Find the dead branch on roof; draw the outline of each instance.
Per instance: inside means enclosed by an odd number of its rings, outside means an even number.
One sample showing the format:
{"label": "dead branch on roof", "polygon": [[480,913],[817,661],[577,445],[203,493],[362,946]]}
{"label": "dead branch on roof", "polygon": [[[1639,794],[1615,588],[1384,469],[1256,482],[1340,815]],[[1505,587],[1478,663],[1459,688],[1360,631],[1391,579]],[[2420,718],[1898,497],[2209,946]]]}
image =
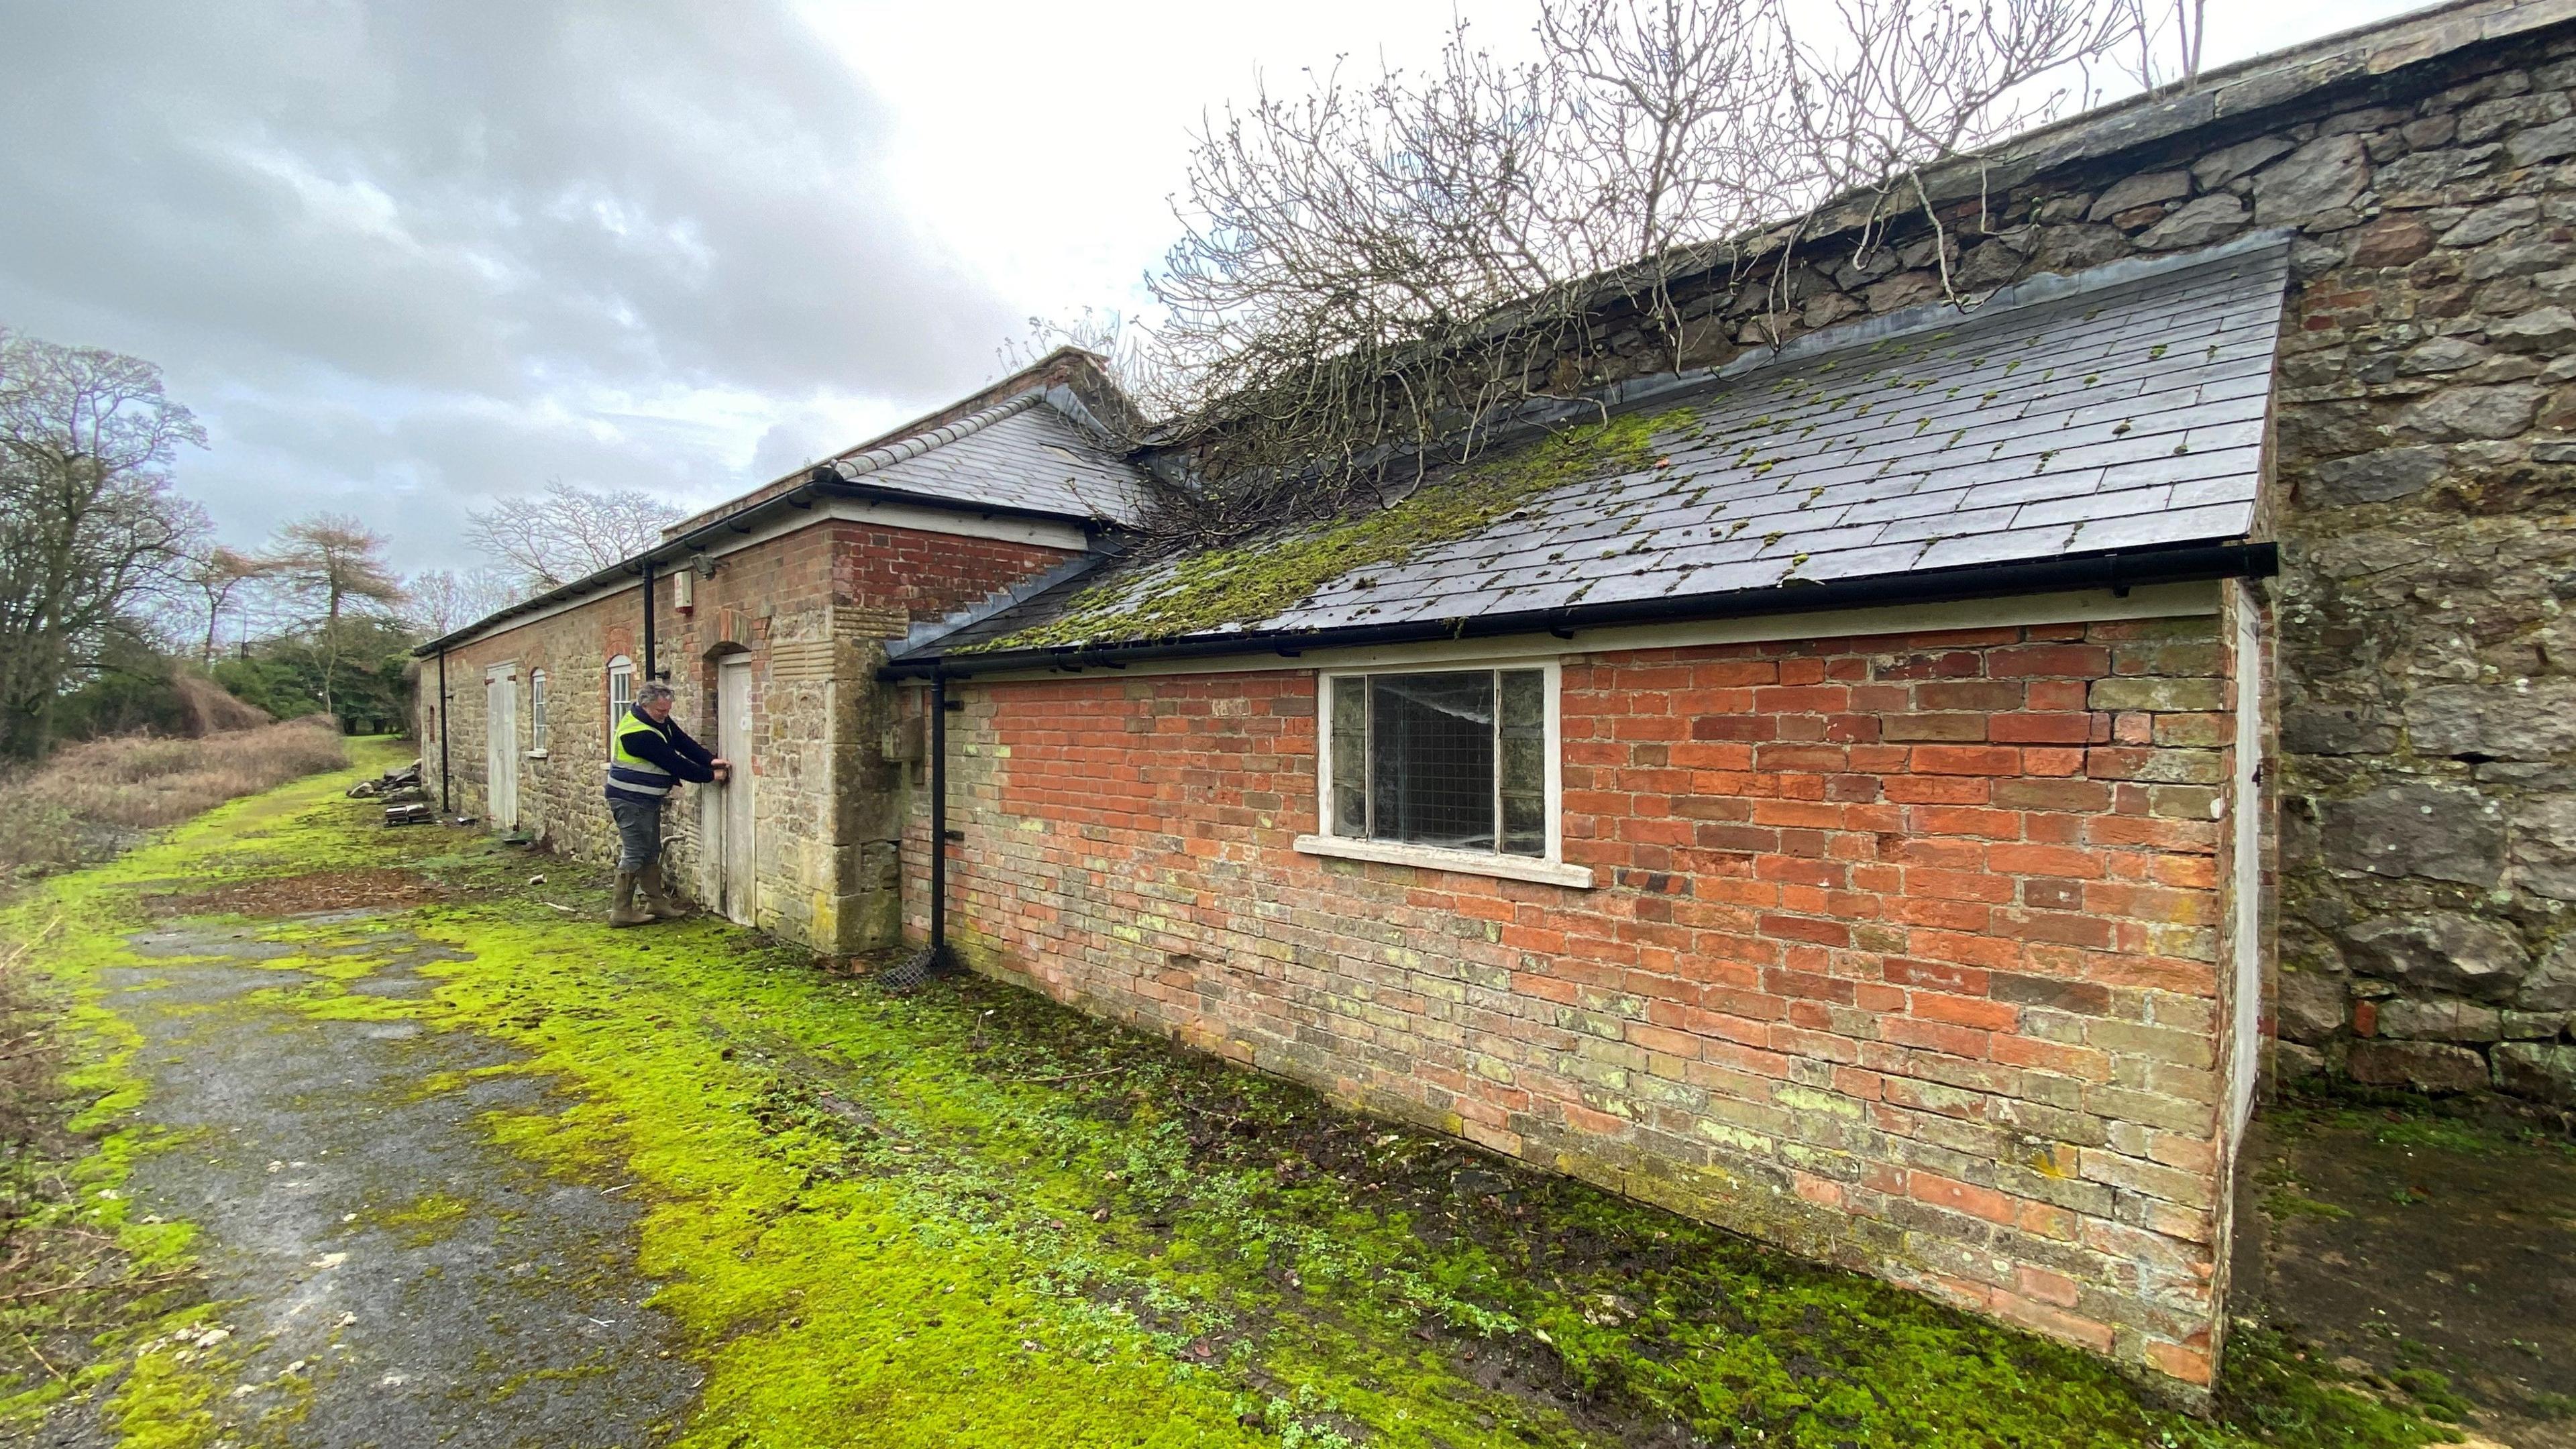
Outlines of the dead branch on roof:
{"label": "dead branch on roof", "polygon": [[1826,19],[1786,0],[1573,0],[1544,11],[1534,61],[1501,59],[1458,21],[1434,67],[1360,78],[1335,69],[1298,94],[1262,89],[1248,105],[1213,118],[1198,138],[1180,214],[1186,234],[1153,284],[1169,315],[1147,352],[1177,406],[1166,429],[1196,467],[1164,488],[1153,526],[1169,544],[1209,544],[1344,510],[1481,446],[1486,422],[1535,400],[1576,397],[1599,382],[1605,356],[1648,354],[1662,371],[1723,361],[1746,309],[1778,318],[1795,308],[1791,265],[1820,206],[1858,192],[1882,197],[1884,224],[1863,229],[1861,250],[1940,225],[1918,176],[2088,100],[2092,66],[2154,34],[2145,0],[1843,0]]}

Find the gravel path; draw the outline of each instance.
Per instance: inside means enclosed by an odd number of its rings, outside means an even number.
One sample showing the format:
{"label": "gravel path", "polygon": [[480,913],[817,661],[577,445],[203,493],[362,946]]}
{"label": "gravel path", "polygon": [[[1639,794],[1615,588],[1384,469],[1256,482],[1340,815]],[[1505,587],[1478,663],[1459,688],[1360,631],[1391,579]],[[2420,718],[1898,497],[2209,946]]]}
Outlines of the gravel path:
{"label": "gravel path", "polygon": [[[555,1111],[544,1082],[516,1070],[507,1050],[468,1033],[428,1031],[409,1021],[333,1019],[298,1010],[287,996],[331,970],[366,968],[353,993],[401,999],[429,989],[418,968],[451,952],[354,912],[240,926],[163,928],[127,938],[141,965],[105,971],[101,1002],[143,1035],[133,1066],[150,1084],[141,1116],[185,1136],[138,1161],[129,1184],[135,1213],[193,1220],[210,1293],[208,1360],[218,1364],[220,1442],[306,1446],[631,1446],[666,1442],[692,1399],[699,1372],[667,1347],[672,1326],[643,1302],[655,1288],[635,1267],[636,1208],[615,1187],[562,1181],[495,1140],[482,1115]],[[261,939],[320,927],[335,939],[322,946]],[[54,1443],[104,1442],[94,1419]]]}

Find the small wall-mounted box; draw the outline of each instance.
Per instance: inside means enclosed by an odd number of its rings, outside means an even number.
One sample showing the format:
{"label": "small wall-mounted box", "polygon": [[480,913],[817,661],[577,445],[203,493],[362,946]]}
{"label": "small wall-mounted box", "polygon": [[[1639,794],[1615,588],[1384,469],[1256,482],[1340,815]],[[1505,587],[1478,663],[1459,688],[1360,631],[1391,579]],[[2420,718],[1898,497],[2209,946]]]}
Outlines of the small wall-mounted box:
{"label": "small wall-mounted box", "polygon": [[923,719],[916,716],[899,720],[885,727],[881,733],[879,747],[881,758],[890,763],[908,763],[921,761],[925,755]]}

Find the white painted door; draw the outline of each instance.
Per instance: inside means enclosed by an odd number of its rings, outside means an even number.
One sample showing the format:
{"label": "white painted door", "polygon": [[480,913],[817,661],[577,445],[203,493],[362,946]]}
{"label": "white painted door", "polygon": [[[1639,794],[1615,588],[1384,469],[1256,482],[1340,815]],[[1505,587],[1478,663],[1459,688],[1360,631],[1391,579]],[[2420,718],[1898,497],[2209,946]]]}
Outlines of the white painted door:
{"label": "white painted door", "polygon": [[2230,1144],[2240,1141],[2251,1112],[2259,1066],[2263,939],[2261,928],[2262,767],[2262,653],[2257,606],[2250,590],[2240,581],[2231,584],[2235,619],[2234,778],[2230,795],[2233,914],[2228,947],[2232,966],[2229,1078],[2230,1103],[2228,1125]]}
{"label": "white painted door", "polygon": [[492,827],[504,830],[515,829],[518,823],[517,671],[515,665],[487,669],[487,778],[488,808]]}
{"label": "white painted door", "polygon": [[755,811],[754,804],[755,781],[752,766],[752,669],[748,658],[729,658],[720,663],[715,754],[731,762],[730,780],[718,789],[722,798],[721,891],[719,907],[728,918],[746,925],[753,921]]}

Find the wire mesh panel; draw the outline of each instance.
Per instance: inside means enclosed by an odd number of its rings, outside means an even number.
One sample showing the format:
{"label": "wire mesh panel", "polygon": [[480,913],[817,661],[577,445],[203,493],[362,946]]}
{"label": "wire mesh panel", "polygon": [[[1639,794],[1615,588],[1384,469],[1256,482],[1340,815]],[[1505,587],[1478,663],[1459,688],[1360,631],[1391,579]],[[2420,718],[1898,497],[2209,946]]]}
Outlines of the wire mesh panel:
{"label": "wire mesh panel", "polygon": [[1495,677],[1492,671],[1383,675],[1369,678],[1372,834],[1375,838],[1450,848],[1491,851],[1494,847]]}
{"label": "wire mesh panel", "polygon": [[1547,854],[1545,672],[1533,669],[1498,672],[1501,706],[1498,728],[1500,766],[1496,783],[1502,829],[1501,851],[1511,854],[1543,857]]}
{"label": "wire mesh panel", "polygon": [[1415,672],[1329,677],[1326,732],[1329,766],[1326,830],[1333,835],[1541,858],[1549,857],[1549,734],[1547,670],[1528,668]]}
{"label": "wire mesh panel", "polygon": [[1369,835],[1367,797],[1367,741],[1368,695],[1362,680],[1337,680],[1332,690],[1331,749],[1332,770],[1331,833],[1360,839]]}

